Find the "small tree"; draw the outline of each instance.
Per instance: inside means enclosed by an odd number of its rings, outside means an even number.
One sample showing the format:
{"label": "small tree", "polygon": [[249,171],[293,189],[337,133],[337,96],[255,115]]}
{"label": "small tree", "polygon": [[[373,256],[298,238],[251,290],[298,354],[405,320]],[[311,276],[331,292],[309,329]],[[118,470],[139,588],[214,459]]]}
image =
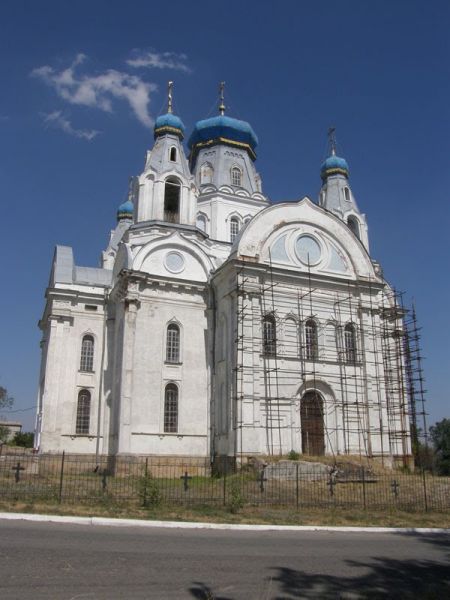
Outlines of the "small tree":
{"label": "small tree", "polygon": [[16,432],[12,441],[13,445],[26,448],[32,448],[34,443],[34,433],[30,432]]}
{"label": "small tree", "polygon": [[0,409],[7,408],[11,408],[12,404],[13,404],[14,400],[15,399],[10,396],[9,395],[7,389],[2,386],[0,386]]}
{"label": "small tree", "polygon": [[5,443],[8,440],[10,432],[9,428],[5,426],[0,426],[0,442],[1,442]]}
{"label": "small tree", "polygon": [[435,455],[435,465],[439,475],[450,475],[450,419],[444,418],[444,419],[434,425],[435,426],[430,427],[430,435],[433,443]]}

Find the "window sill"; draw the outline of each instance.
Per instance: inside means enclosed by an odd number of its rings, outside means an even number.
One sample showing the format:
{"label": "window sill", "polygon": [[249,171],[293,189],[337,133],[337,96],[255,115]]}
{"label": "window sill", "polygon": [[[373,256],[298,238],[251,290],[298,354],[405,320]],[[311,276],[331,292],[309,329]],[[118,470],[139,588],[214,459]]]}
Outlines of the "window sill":
{"label": "window sill", "polygon": [[180,362],[166,361],[168,360],[164,361],[164,363],[165,365],[180,366],[184,363]]}
{"label": "window sill", "polygon": [[87,374],[91,375],[96,373],[95,372],[94,370],[90,371],[84,370],[79,369],[78,372],[83,374]]}

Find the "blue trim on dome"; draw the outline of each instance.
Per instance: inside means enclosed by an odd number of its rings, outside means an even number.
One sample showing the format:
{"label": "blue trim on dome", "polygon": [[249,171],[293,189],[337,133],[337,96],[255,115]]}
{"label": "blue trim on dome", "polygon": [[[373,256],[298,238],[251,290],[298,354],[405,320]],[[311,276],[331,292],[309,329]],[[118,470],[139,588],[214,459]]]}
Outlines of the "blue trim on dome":
{"label": "blue trim on dome", "polygon": [[349,169],[347,161],[343,158],[333,155],[332,155],[323,162],[321,166],[321,174],[322,180],[329,176],[339,174],[348,177],[349,173]]}
{"label": "blue trim on dome", "polygon": [[167,113],[159,116],[156,120],[154,128],[154,138],[167,133],[171,133],[177,135],[182,138],[184,137],[185,126],[179,117],[171,113]]}
{"label": "blue trim on dome", "polygon": [[204,144],[213,140],[221,139],[239,143],[250,147],[253,153],[258,144],[258,139],[254,131],[249,123],[223,115],[218,116],[197,122],[188,142],[189,149],[193,149],[198,144]]}

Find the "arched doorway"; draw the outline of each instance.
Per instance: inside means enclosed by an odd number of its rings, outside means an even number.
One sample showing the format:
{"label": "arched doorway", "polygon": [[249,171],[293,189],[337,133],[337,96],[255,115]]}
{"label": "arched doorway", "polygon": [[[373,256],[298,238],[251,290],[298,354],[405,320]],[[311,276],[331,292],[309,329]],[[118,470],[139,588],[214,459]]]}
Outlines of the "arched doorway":
{"label": "arched doorway", "polygon": [[307,391],[301,399],[300,410],[301,426],[302,448],[302,453],[307,455],[320,456],[325,454],[324,422],[323,413],[323,400],[319,393],[315,391]]}

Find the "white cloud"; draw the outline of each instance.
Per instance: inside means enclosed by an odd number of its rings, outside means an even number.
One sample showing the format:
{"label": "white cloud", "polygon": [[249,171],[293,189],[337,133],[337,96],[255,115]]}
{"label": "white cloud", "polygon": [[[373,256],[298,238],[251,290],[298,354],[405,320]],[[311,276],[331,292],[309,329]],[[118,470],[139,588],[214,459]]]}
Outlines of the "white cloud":
{"label": "white cloud", "polygon": [[40,79],[55,89],[58,95],[71,104],[93,107],[106,112],[113,112],[113,106],[114,100],[124,100],[129,104],[138,120],[147,127],[151,127],[154,123],[149,113],[150,94],[158,88],[155,84],[145,82],[139,77],[111,69],[97,75],[83,75],[78,73],[77,68],[88,58],[83,54],[78,54],[73,62],[68,68],[58,71],[48,65],[37,68],[32,71],[31,75]]}
{"label": "white cloud", "polygon": [[53,127],[60,129],[66,133],[80,139],[84,139],[90,141],[96,137],[100,132],[96,130],[86,130],[78,129],[74,128],[69,120],[63,116],[61,111],[54,111],[54,112],[47,114],[42,115],[46,124]]}
{"label": "white cloud", "polygon": [[134,56],[126,61],[129,66],[136,67],[179,70],[188,73],[192,71],[186,63],[188,57],[184,54],[179,54],[172,52],[159,53],[152,51],[144,51],[134,50],[133,54]]}

